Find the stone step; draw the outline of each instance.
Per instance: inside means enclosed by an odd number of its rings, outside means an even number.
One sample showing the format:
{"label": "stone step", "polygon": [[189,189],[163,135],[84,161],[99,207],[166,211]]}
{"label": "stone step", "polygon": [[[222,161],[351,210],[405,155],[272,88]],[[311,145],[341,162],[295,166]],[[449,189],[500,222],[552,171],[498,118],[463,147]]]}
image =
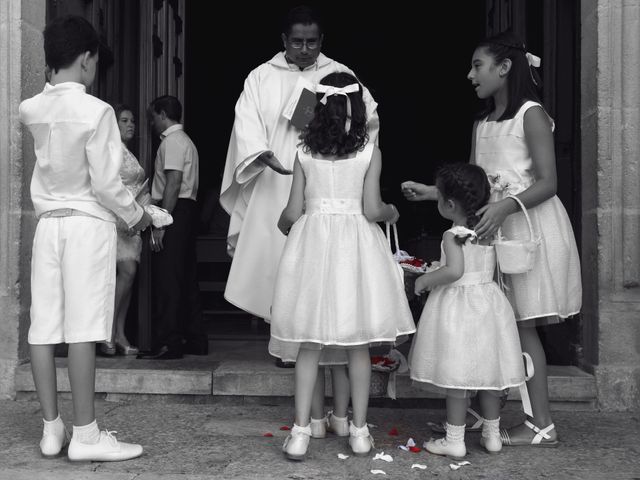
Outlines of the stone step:
{"label": "stone step", "polygon": [[[263,340],[219,340],[211,342],[212,351],[208,356],[189,356],[176,360],[138,360],[133,357],[96,358],[96,392],[117,395],[183,395],[225,397],[289,397],[294,395],[294,369],[276,367],[274,360],[267,352],[267,342]],[[596,397],[595,377],[574,366],[548,366],[550,402],[555,402],[559,408],[594,408]],[[396,395],[398,399],[440,399],[442,395],[416,388],[407,374],[398,374],[396,378]],[[19,366],[16,376],[16,391],[23,393],[35,391],[29,364]],[[58,387],[60,392],[70,392],[66,358],[56,358]],[[372,372],[372,397],[383,397],[386,393],[388,374]],[[517,389],[512,389],[508,399],[516,400],[520,397]],[[331,383],[327,381],[327,395],[331,395]]]}

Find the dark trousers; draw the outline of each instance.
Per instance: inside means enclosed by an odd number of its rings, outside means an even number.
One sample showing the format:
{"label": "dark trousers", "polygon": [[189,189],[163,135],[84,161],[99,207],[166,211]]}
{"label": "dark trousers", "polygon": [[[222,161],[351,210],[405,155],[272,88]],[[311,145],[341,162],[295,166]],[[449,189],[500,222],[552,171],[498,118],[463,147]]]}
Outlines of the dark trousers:
{"label": "dark trousers", "polygon": [[152,256],[154,303],[153,327],[154,331],[154,347],[158,348],[164,345],[175,351],[182,351],[183,342],[201,340],[204,336],[201,305],[197,275],[196,242],[197,228],[197,213],[196,202],[188,199],[179,199],[172,213],[174,223],[167,227],[163,239],[163,249]]}

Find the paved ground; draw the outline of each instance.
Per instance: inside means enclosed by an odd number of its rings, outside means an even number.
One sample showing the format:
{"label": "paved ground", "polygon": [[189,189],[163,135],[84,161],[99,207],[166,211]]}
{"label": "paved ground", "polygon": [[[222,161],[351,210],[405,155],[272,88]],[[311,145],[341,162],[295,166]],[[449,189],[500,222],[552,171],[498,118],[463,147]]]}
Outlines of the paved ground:
{"label": "paved ground", "polygon": [[[207,404],[168,403],[164,401],[138,401],[127,403],[98,401],[98,419],[101,426],[117,431],[120,439],[143,443],[145,454],[138,459],[119,463],[70,463],[65,456],[48,461],[39,455],[38,444],[41,433],[41,423],[38,403],[30,400],[0,401],[0,479],[20,480],[49,479],[161,480],[240,479],[417,479],[434,477],[448,479],[640,479],[640,414],[563,411],[553,412],[561,439],[561,446],[555,449],[511,447],[496,455],[488,455],[478,446],[479,434],[468,434],[469,464],[454,472],[450,467],[450,460],[421,452],[414,454],[396,448],[412,436],[420,446],[431,434],[425,422],[440,419],[443,410],[411,408],[370,408],[369,421],[377,426],[372,431],[376,441],[376,451],[392,454],[393,463],[351,456],[345,460],[338,459],[338,453],[351,454],[345,439],[334,437],[312,441],[307,461],[301,463],[286,461],[280,450],[286,432],[279,427],[291,424],[292,410],[291,405],[260,405],[242,401]],[[503,415],[505,424],[513,424],[520,416],[516,405],[509,405]],[[63,418],[71,427],[70,400],[61,400],[60,407]],[[426,465],[426,470],[411,469],[414,463]],[[375,469],[383,470],[387,475],[375,475],[370,472]],[[388,435],[394,426],[400,435]]]}

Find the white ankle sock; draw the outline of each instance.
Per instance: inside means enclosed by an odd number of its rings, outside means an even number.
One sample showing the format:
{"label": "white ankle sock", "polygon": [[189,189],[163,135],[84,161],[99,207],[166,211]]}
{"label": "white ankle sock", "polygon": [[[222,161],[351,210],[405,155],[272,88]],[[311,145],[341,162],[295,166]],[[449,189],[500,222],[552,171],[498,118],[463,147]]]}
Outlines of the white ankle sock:
{"label": "white ankle sock", "polygon": [[63,431],[65,426],[59,414],[55,420],[49,421],[43,418],[44,428],[47,432],[57,433]]}
{"label": "white ankle sock", "polygon": [[482,432],[482,437],[488,438],[492,436],[498,436],[500,435],[499,431],[499,427],[500,417],[496,419],[492,420],[484,419],[483,423]]}
{"label": "white ankle sock", "polygon": [[73,425],[73,436],[78,442],[86,444],[95,444],[99,442],[100,436],[100,432],[98,428],[96,420],[91,423],[80,427]]}
{"label": "white ankle sock", "polygon": [[465,430],[465,425],[453,425],[446,422],[446,438],[447,442],[453,443],[464,442]]}

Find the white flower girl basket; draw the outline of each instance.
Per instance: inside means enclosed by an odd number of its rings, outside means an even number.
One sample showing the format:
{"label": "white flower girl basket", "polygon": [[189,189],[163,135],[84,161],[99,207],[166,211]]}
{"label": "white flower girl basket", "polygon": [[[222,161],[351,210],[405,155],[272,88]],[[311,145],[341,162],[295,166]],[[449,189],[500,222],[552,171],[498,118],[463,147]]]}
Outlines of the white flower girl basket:
{"label": "white flower girl basket", "polygon": [[528,272],[533,268],[537,252],[540,242],[540,238],[534,238],[534,233],[531,221],[527,210],[521,201],[514,195],[507,196],[515,200],[523,211],[529,230],[529,240],[508,240],[503,237],[501,229],[498,229],[498,238],[492,243],[495,247],[498,266],[500,271],[507,274],[519,274]]}

